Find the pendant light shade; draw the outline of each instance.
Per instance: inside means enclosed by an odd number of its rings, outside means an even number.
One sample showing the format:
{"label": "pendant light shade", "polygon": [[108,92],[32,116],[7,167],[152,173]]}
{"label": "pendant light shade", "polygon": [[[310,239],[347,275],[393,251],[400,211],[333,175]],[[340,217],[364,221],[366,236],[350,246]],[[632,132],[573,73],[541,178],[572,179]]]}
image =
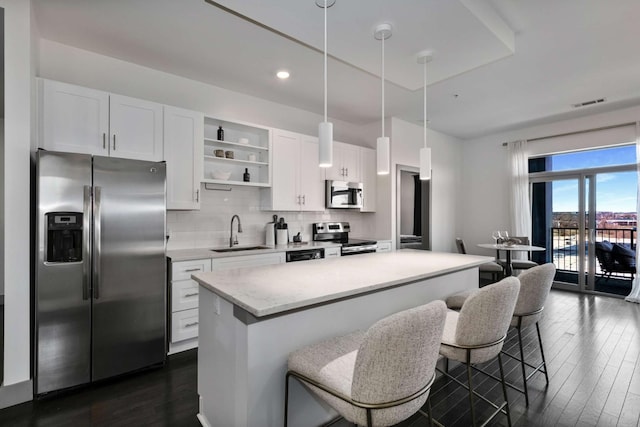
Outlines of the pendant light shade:
{"label": "pendant light shade", "polygon": [[318,127],[319,143],[319,167],[332,167],[333,147],[333,123],[324,121],[326,122],[320,122]]}
{"label": "pendant light shade", "polygon": [[419,180],[427,180],[431,179],[431,148],[424,147],[420,149],[420,171]]}
{"label": "pendant light shade", "polygon": [[378,137],[376,146],[377,158],[377,173],[380,175],[384,175],[389,174],[390,170],[390,141],[389,137]]}
{"label": "pendant light shade", "polygon": [[384,52],[384,43],[392,34],[392,28],[390,24],[386,23],[377,26],[374,33],[374,38],[381,41],[381,137],[377,138],[376,150],[377,156],[377,175],[386,175],[390,173],[390,138],[385,136],[385,86],[384,61],[385,57]]}
{"label": "pendant light shade", "polygon": [[324,53],[323,58],[324,70],[324,121],[320,123],[318,129],[319,151],[319,166],[322,167],[327,168],[332,166],[333,150],[333,124],[327,120],[327,9],[335,4],[335,0],[315,0],[316,5],[324,9]]}
{"label": "pendant light shade", "polygon": [[430,51],[423,51],[418,54],[418,63],[423,64],[424,70],[423,101],[424,99],[423,119],[424,123],[423,128],[423,138],[424,146],[420,150],[420,172],[419,176],[420,180],[431,180],[431,171],[432,167],[431,162],[431,149],[427,145],[427,63],[431,61],[433,57],[433,53]]}

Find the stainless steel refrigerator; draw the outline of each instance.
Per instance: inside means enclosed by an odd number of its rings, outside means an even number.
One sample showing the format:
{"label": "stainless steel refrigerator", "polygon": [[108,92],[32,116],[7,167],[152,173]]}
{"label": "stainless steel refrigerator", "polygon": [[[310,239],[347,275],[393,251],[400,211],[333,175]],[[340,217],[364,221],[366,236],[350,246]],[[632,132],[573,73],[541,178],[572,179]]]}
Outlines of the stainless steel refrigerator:
{"label": "stainless steel refrigerator", "polygon": [[37,151],[36,156],[36,241],[34,294],[35,332],[34,362],[35,394],[41,394],[75,386],[164,363],[166,355],[166,285],[165,232],[166,226],[165,163],[132,160],[77,154]]}

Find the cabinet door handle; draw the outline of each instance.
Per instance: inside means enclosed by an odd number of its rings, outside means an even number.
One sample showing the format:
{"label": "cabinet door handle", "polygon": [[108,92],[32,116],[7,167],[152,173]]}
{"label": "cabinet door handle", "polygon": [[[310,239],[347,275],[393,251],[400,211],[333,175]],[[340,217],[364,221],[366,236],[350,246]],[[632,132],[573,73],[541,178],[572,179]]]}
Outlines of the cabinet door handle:
{"label": "cabinet door handle", "polygon": [[300,205],[301,203],[301,197],[299,194],[297,197],[297,204]]}
{"label": "cabinet door handle", "polygon": [[201,271],[201,269],[199,268],[193,268],[189,269],[185,269],[184,272],[190,272],[197,271]]}
{"label": "cabinet door handle", "polygon": [[115,152],[116,148],[116,136],[114,133],[113,138],[113,149]]}
{"label": "cabinet door handle", "polygon": [[345,176],[348,176],[349,174],[348,168],[345,168],[346,171]]}
{"label": "cabinet door handle", "polygon": [[199,190],[200,189],[196,190],[196,202],[199,203]]}
{"label": "cabinet door handle", "polygon": [[185,294],[184,297],[185,298],[197,296],[199,295],[198,292],[193,293]]}
{"label": "cabinet door handle", "polygon": [[190,327],[197,326],[198,324],[198,322],[193,322],[191,323],[185,324],[185,328]]}
{"label": "cabinet door handle", "polygon": [[302,198],[302,204],[305,205],[306,203],[306,195],[303,195]]}
{"label": "cabinet door handle", "polygon": [[106,149],[106,133],[103,133],[103,137],[102,139],[103,145],[103,149]]}

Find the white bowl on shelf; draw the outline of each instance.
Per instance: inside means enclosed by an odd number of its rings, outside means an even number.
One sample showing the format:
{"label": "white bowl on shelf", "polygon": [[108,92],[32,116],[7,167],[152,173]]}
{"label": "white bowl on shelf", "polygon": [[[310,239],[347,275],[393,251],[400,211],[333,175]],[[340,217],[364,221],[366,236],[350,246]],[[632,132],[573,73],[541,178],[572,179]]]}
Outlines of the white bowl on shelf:
{"label": "white bowl on shelf", "polygon": [[249,144],[249,139],[247,138],[239,138],[238,141],[239,144]]}
{"label": "white bowl on shelf", "polygon": [[211,177],[214,179],[219,180],[223,180],[225,181],[229,179],[231,175],[231,171],[222,171],[216,170],[211,173]]}

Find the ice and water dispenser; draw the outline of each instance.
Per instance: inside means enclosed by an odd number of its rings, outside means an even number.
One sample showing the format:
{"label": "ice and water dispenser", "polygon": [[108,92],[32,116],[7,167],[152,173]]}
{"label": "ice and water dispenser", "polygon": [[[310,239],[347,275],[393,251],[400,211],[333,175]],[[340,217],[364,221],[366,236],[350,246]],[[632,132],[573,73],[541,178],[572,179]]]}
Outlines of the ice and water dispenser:
{"label": "ice and water dispenser", "polygon": [[56,263],[65,262],[78,262],[82,261],[83,229],[83,213],[61,212],[52,212],[45,214],[47,231],[46,232],[47,243],[46,258],[46,262]]}

